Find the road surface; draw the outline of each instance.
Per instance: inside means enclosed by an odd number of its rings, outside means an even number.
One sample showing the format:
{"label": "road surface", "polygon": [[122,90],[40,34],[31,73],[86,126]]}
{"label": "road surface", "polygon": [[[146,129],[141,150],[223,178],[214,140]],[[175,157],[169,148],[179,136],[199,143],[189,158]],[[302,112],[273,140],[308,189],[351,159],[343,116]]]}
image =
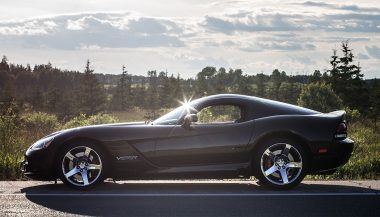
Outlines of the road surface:
{"label": "road surface", "polygon": [[264,188],[251,181],[212,181],[190,180],[186,181],[139,181],[107,182],[90,191],[75,191],[68,188],[61,183],[29,181],[0,181],[0,216],[75,216],[79,215],[102,216],[225,216],[337,216],[380,216],[380,181],[304,181],[298,188],[288,191],[272,191]]}

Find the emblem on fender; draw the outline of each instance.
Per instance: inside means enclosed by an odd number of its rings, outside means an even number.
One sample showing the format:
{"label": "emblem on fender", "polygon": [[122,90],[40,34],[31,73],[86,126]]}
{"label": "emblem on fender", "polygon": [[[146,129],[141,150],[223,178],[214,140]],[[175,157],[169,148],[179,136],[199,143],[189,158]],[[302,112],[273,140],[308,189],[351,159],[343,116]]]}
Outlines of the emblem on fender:
{"label": "emblem on fender", "polygon": [[139,157],[137,156],[131,155],[133,156],[126,156],[116,157],[117,160],[135,160]]}

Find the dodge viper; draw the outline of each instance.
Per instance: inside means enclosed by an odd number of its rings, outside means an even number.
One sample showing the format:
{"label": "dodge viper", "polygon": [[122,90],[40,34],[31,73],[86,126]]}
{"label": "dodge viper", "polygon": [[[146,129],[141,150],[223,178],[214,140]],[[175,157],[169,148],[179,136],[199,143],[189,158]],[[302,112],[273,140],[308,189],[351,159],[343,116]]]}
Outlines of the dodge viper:
{"label": "dodge viper", "polygon": [[298,185],[307,174],[330,174],[347,162],[353,150],[354,142],[347,137],[347,128],[344,111],[324,113],[281,102],[250,96],[231,94],[221,94],[205,97],[184,103],[174,110],[151,122],[140,122],[96,125],[63,130],[46,136],[36,142],[26,151],[24,160],[21,164],[21,169],[26,176],[36,180],[53,180],[60,179],[66,184],[77,189],[88,189],[102,182],[107,178],[122,179],[221,178],[245,178],[256,177],[263,185],[277,189],[287,189]]}

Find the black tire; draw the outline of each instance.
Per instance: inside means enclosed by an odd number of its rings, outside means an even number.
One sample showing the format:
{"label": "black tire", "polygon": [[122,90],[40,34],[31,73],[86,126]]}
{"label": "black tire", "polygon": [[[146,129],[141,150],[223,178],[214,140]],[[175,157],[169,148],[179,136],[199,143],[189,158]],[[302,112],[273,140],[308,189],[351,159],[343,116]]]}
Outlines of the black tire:
{"label": "black tire", "polygon": [[94,187],[99,184],[103,182],[106,177],[107,172],[108,168],[108,163],[107,156],[103,149],[96,143],[92,141],[76,141],[67,145],[59,152],[57,160],[57,169],[59,178],[68,186],[75,189],[80,190],[86,190]]}
{"label": "black tire", "polygon": [[[272,139],[263,141],[255,151],[253,154],[252,166],[254,175],[259,181],[259,183],[271,189],[280,190],[289,189],[298,185],[304,178],[307,173],[309,159],[307,154],[302,146],[294,140],[286,138]],[[287,148],[289,151],[285,152]]]}

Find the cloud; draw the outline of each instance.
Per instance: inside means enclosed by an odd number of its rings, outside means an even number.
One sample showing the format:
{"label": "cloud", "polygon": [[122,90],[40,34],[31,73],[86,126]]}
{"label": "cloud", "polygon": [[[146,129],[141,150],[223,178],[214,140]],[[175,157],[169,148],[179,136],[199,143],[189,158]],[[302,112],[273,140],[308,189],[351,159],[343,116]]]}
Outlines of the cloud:
{"label": "cloud", "polygon": [[380,14],[350,13],[341,14],[341,13],[316,14],[294,13],[280,13],[273,9],[268,9],[264,12],[256,12],[238,11],[234,14],[223,14],[215,16],[206,16],[204,22],[202,23],[203,27],[212,32],[220,32],[226,34],[235,34],[241,32],[291,32],[314,31],[339,32],[365,32],[378,33],[380,30]]}
{"label": "cloud", "polygon": [[291,58],[292,60],[292,61],[301,63],[307,65],[313,65],[317,62],[314,60],[313,60],[310,58],[306,56],[296,56]]}
{"label": "cloud", "polygon": [[366,50],[371,57],[378,59],[380,59],[380,48],[376,46],[366,46],[366,48],[365,46]]}
{"label": "cloud", "polygon": [[323,8],[332,9],[342,10],[360,12],[380,12],[380,10],[379,8],[371,7],[361,7],[357,5],[345,5],[331,4],[322,2],[310,1],[305,1],[307,2],[300,3],[296,3],[304,6],[321,7]]}
{"label": "cloud", "polygon": [[225,60],[222,58],[217,58],[209,56],[195,56],[194,54],[185,52],[186,53],[182,53],[174,55],[174,57],[177,61],[181,61],[185,63],[190,67],[194,69],[198,70],[205,67],[206,66],[212,66],[223,67],[227,68],[230,67],[229,63]]}
{"label": "cloud", "polygon": [[218,17],[206,16],[203,25],[205,28],[211,31],[220,32],[227,34],[235,33],[240,31],[245,32],[273,31],[292,31],[301,29],[299,24],[292,19],[292,16],[288,15],[278,14],[270,14],[265,16],[259,15],[253,15],[251,11],[251,13],[244,12],[244,15],[241,14],[230,19],[231,15],[227,15],[223,17]]}
{"label": "cloud", "polygon": [[350,13],[348,14],[337,14],[325,15],[324,18],[326,21],[330,21],[332,24],[326,27],[325,29],[329,31],[336,31],[351,32],[378,33],[380,30],[380,14],[368,14],[354,13]]}
{"label": "cloud", "polygon": [[275,41],[265,41],[259,40],[254,44],[250,46],[246,47],[243,47],[239,50],[250,52],[255,52],[272,50],[283,51],[288,51],[307,50],[311,50],[316,49],[314,45],[309,43],[303,44],[298,43],[294,41],[281,41],[283,42]]}
{"label": "cloud", "polygon": [[0,38],[8,38],[13,35],[12,42],[17,41],[21,46],[29,48],[77,49],[82,47],[95,46],[107,48],[125,48],[148,47],[179,47],[184,46],[184,42],[180,38],[182,31],[181,27],[172,21],[159,18],[139,17],[133,16],[129,13],[112,13],[108,14],[98,13],[93,14],[68,15],[9,23],[0,23]]}
{"label": "cloud", "polygon": [[51,33],[55,29],[57,25],[54,21],[48,20],[43,21],[37,20],[30,20],[22,23],[8,24],[0,24],[0,36],[3,35],[17,36],[26,35],[41,35]]}
{"label": "cloud", "polygon": [[[281,1],[268,1],[229,0],[215,2],[202,7],[195,7],[181,15],[179,11],[174,14],[164,11],[149,13],[142,14],[135,12],[91,12],[8,21],[0,21],[0,46],[5,55],[15,62],[25,63],[66,62],[60,67],[81,70],[86,59],[89,58],[101,67],[99,72],[106,73],[119,72],[121,64],[127,64],[132,73],[144,74],[148,70],[155,68],[182,73],[193,75],[207,65],[241,68],[248,73],[270,72],[276,67],[290,73],[298,72],[303,73],[312,72],[316,69],[323,70],[329,67],[329,59],[332,49],[340,49],[340,42],[348,40],[365,73],[372,69],[371,77],[379,67],[379,55],[380,10],[379,3],[372,4],[371,8],[363,3],[335,4],[339,1],[319,2],[318,0],[299,3],[288,3],[293,0]],[[199,1],[185,4],[205,4],[204,0]]]}
{"label": "cloud", "polygon": [[[370,38],[368,37],[359,37],[351,35],[350,37],[332,36],[327,36],[314,39],[315,42],[316,41],[321,42],[334,43],[343,41],[356,42],[369,42],[370,40]],[[312,38],[309,38],[309,40],[313,40]]]}
{"label": "cloud", "polygon": [[251,52],[270,51],[268,50],[277,51],[306,51],[315,50],[316,46],[310,42],[313,41],[308,37],[300,37],[295,34],[274,34],[271,36],[257,37],[254,43],[247,43],[244,47],[244,43],[241,47],[240,50],[247,52]]}
{"label": "cloud", "polygon": [[369,59],[369,56],[365,54],[361,53],[360,52],[357,56],[359,60],[360,59],[364,60]]}

